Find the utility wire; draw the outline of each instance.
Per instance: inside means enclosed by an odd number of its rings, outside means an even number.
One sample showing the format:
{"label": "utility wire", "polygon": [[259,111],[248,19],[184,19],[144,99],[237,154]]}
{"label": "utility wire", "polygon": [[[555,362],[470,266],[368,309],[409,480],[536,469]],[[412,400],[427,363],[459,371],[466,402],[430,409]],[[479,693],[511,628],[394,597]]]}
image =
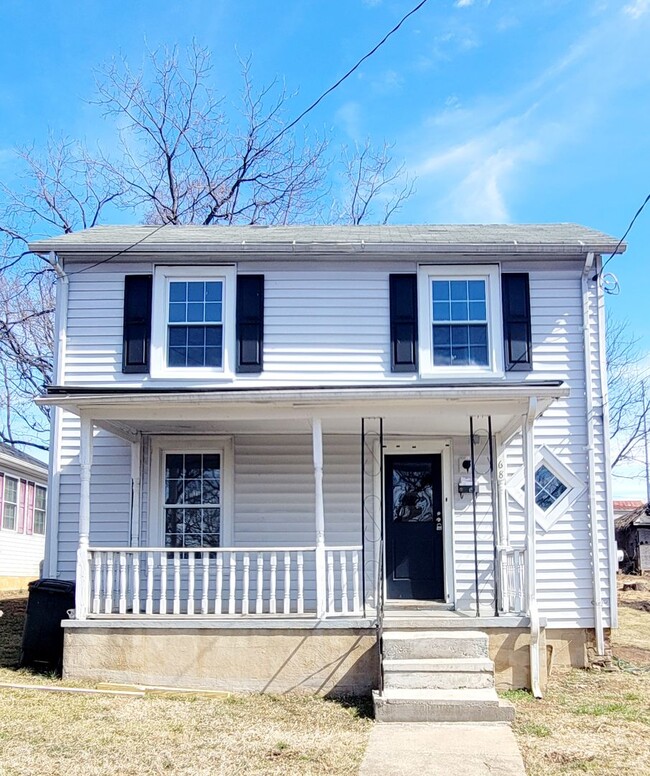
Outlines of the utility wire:
{"label": "utility wire", "polygon": [[[416,13],[429,1],[422,0],[402,17],[396,25],[368,52],[362,57],[342,76],[331,86],[327,89],[313,102],[260,149],[256,152],[255,157],[260,155],[279,140],[283,135],[295,126],[308,114],[318,106],[322,101],[345,81],[367,60],[371,57],[400,29],[407,19]],[[130,251],[151,237],[171,223],[165,222],[152,230],[139,240],[119,251],[82,269],[67,274],[71,276],[85,272],[119,257]],[[211,194],[209,190],[201,195],[187,208],[179,213],[177,217],[181,217],[205,198]]]}
{"label": "utility wire", "polygon": [[616,246],[614,250],[602,266],[599,272],[595,274],[592,280],[596,280],[603,275],[605,269],[608,264],[617,253],[619,248],[632,228],[636,220],[650,200],[650,194],[648,194],[643,202],[630,222],[626,230]]}

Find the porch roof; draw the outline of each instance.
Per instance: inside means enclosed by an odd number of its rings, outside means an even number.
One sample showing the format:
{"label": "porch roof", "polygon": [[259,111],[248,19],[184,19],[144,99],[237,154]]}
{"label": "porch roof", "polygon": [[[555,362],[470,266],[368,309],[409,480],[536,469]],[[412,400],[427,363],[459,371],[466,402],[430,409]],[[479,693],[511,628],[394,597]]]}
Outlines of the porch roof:
{"label": "porch roof", "polygon": [[114,387],[89,389],[84,387],[52,386],[39,403],[60,407],[80,416],[87,416],[96,425],[128,438],[144,433],[224,433],[236,431],[261,431],[279,433],[308,427],[308,422],[316,416],[322,419],[326,430],[335,433],[351,432],[351,422],[364,417],[383,417],[393,422],[394,433],[411,434],[431,433],[441,435],[467,434],[468,416],[491,415],[494,433],[518,427],[522,416],[528,412],[531,398],[536,400],[536,415],[542,414],[554,401],[569,396],[569,386],[559,381],[531,381],[517,384],[471,383],[460,384],[270,388],[142,388],[138,389]]}

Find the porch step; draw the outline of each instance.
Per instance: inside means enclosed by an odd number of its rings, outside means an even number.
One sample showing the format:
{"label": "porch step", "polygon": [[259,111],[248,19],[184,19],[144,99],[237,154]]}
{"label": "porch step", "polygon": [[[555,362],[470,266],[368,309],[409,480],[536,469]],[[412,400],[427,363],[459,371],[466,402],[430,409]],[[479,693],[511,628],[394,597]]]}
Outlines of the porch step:
{"label": "porch step", "polygon": [[514,718],[514,707],[509,702],[499,699],[494,688],[478,689],[402,689],[386,688],[382,693],[374,692],[373,697],[376,720],[382,722],[511,722]]}
{"label": "porch step", "polygon": [[402,631],[445,630],[465,630],[469,627],[475,630],[481,628],[507,628],[524,628],[529,626],[529,620],[528,616],[512,615],[503,615],[498,618],[492,617],[482,617],[478,618],[471,614],[454,611],[433,611],[429,610],[417,611],[387,611],[382,622],[385,631],[398,630]]}
{"label": "porch step", "polygon": [[383,660],[384,672],[384,687],[392,689],[482,689],[494,687],[494,663],[486,658],[457,658],[453,659],[437,658],[427,659],[387,659]]}
{"label": "porch step", "polygon": [[401,630],[385,630],[382,637],[383,655],[385,660],[419,660],[435,658],[441,659],[488,658],[488,635],[479,631],[460,630],[454,631],[429,630],[405,631]]}

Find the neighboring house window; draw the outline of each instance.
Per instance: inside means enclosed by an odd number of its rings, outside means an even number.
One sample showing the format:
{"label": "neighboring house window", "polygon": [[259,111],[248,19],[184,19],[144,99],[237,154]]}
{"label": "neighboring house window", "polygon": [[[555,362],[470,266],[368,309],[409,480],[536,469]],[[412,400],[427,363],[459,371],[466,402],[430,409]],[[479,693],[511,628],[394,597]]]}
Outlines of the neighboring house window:
{"label": "neighboring house window", "polygon": [[233,267],[200,268],[196,267],[158,267],[154,276],[153,301],[152,352],[151,372],[154,377],[191,377],[231,378],[234,370],[235,341],[235,272]]}
{"label": "neighboring house window", "polygon": [[18,480],[5,475],[3,503],[2,528],[8,530],[16,530],[17,525],[18,503]]}
{"label": "neighboring house window", "polygon": [[479,374],[499,374],[503,372],[501,307],[500,300],[499,273],[497,265],[481,266],[424,266],[420,268],[419,280],[420,308],[420,363],[422,373],[432,375],[456,374],[469,376]]}
{"label": "neighboring house window", "polygon": [[46,503],[46,490],[44,487],[36,485],[35,490],[34,515],[34,525],[33,532],[36,534],[45,534]]}
{"label": "neighboring house window", "polygon": [[222,458],[220,453],[166,453],[164,457],[164,525],[165,547],[218,547],[221,543],[221,474]]}

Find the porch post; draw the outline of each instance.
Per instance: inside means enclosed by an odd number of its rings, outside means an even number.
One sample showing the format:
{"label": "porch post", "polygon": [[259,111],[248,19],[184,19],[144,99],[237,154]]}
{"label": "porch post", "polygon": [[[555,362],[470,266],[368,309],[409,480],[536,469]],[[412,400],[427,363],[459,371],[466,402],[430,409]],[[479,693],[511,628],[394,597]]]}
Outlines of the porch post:
{"label": "porch post", "polygon": [[76,573],[75,616],[77,620],[87,620],[90,597],[89,531],[90,525],[90,483],[93,449],[93,427],[90,418],[82,415],[80,429],[80,449],[79,453],[80,469],[79,538],[77,554]]}
{"label": "porch post", "polygon": [[130,546],[135,547],[140,546],[140,502],[141,480],[141,458],[142,446],[141,441],[131,442],[131,475],[132,487],[131,510],[131,527]]}
{"label": "porch post", "polygon": [[312,427],[313,457],[315,485],[315,518],[316,540],[316,580],[317,618],[325,617],[327,596],[326,589],[325,537],[324,516],[323,473],[323,453],[322,426],[320,418],[312,418]]}
{"label": "porch post", "polygon": [[530,668],[531,690],[535,697],[541,697],[539,643],[540,628],[536,594],[536,531],[535,508],[535,471],[534,432],[533,428],[537,403],[536,398],[529,398],[528,414],[523,417],[522,429],[525,493],[526,553],[526,581],[528,608],[528,612],[530,620]]}

